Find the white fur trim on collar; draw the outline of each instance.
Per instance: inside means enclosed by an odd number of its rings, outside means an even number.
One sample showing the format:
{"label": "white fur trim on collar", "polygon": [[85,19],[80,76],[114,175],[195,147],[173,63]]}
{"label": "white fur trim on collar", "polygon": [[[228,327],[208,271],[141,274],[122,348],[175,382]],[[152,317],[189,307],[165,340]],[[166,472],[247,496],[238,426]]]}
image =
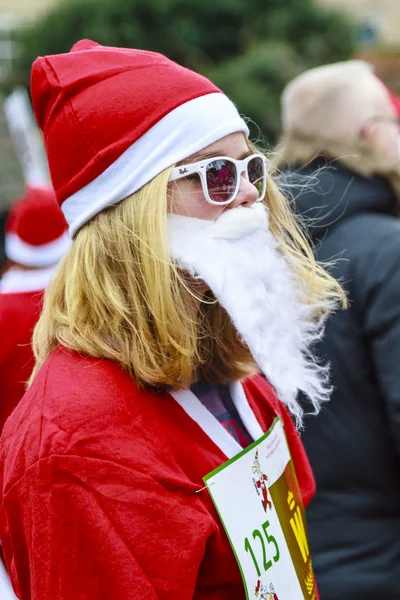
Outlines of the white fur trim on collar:
{"label": "white fur trim on collar", "polygon": [[191,390],[170,391],[170,395],[174,398],[189,417],[198,424],[198,425],[227,457],[231,458],[237,454],[243,449],[235,439],[200,401]]}
{"label": "white fur trim on collar", "polygon": [[264,433],[248,402],[242,383],[239,381],[233,382],[229,385],[232,400],[246,429],[254,441],[258,440]]}
{"label": "white fur trim on collar", "polygon": [[34,268],[45,267],[56,264],[64,255],[68,250],[71,243],[71,239],[67,230],[64,234],[55,240],[46,244],[38,245],[33,245],[23,241],[16,233],[7,233],[5,240],[5,248],[6,256],[11,260],[24,266]]}
{"label": "white fur trim on collar", "polygon": [[234,104],[223,93],[212,93],[197,98],[183,104],[169,113],[123,153],[116,161],[94,180],[64,201],[61,206],[70,228],[72,238],[80,227],[105,208],[119,202],[141,188],[164,170],[226,136],[233,133],[242,132],[248,137],[249,131],[245,122],[240,116]]}
{"label": "white fur trim on collar", "polygon": [[[183,409],[199,426],[210,438],[215,444],[228,458],[232,458],[243,450],[243,449],[233,437],[201,402],[191,390],[181,390],[179,391],[173,391],[170,393]],[[241,382],[230,383],[230,389],[232,400],[244,425],[254,441],[259,439],[264,433],[248,402],[246,395]]]}
{"label": "white fur trim on collar", "polygon": [[0,294],[6,294],[32,292],[44,290],[50,281],[56,267],[52,266],[49,268],[29,270],[27,271],[14,267],[8,270],[2,277],[0,284]]}

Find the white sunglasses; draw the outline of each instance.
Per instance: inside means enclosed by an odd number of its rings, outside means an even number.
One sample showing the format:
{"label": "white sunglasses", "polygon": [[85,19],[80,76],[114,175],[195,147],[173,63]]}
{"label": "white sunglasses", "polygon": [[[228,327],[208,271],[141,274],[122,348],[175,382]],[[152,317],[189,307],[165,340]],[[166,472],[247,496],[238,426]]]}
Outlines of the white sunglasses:
{"label": "white sunglasses", "polygon": [[267,178],[267,164],[266,157],[260,154],[254,154],[242,160],[237,160],[224,156],[207,159],[173,168],[168,181],[173,181],[195,175],[200,177],[203,193],[208,203],[215,205],[227,205],[234,201],[238,194],[240,187],[240,177],[243,172],[249,182],[255,186],[258,192],[257,202],[263,200],[266,192]]}

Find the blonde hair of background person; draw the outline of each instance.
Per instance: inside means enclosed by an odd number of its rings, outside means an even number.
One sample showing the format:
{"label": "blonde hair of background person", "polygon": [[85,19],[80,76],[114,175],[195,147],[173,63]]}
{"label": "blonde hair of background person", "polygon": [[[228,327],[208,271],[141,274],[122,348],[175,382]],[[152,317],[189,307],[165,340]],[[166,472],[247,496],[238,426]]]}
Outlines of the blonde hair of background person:
{"label": "blonde hair of background person", "polygon": [[349,168],[364,176],[375,175],[382,175],[390,179],[395,188],[400,191],[397,115],[388,91],[382,83],[374,74],[370,65],[362,61],[355,60],[315,68],[300,75],[290,82],[285,89],[282,96],[282,136],[278,146],[274,162],[281,168],[288,164],[295,165],[305,165],[317,156],[322,154],[331,159],[338,159]]}
{"label": "blonde hair of background person", "polygon": [[[203,380],[223,383],[241,378],[258,370],[248,349],[239,339],[233,324],[223,308],[211,299],[201,299],[195,285],[189,281],[171,260],[167,246],[166,225],[168,206],[168,179],[171,169],[167,169],[137,192],[117,205],[101,212],[79,231],[69,252],[60,264],[56,274],[46,291],[43,311],[34,333],[33,341],[36,363],[31,380],[52,350],[59,344],[90,356],[114,360],[131,374],[139,385],[186,387],[196,380],[199,372]],[[305,303],[332,307],[338,301],[345,302],[344,294],[339,284],[316,263],[307,241],[290,210],[289,205],[270,175],[265,202],[269,209],[271,229],[280,243],[281,251],[290,258],[300,281]],[[204,302],[199,311],[199,300]]]}

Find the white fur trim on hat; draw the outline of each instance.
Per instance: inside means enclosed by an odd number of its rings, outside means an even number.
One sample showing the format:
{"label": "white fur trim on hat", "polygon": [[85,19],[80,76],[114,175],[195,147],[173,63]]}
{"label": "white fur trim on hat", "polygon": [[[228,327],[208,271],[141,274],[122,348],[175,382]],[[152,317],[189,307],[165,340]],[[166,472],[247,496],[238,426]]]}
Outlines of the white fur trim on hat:
{"label": "white fur trim on hat", "polygon": [[50,267],[40,269],[24,270],[17,267],[13,267],[4,274],[0,282],[0,294],[8,294],[21,293],[36,292],[44,290],[49,283],[53,275],[55,268],[54,264]]}
{"label": "white fur trim on hat", "polygon": [[71,243],[71,239],[67,230],[64,234],[55,240],[46,244],[38,245],[33,245],[23,241],[16,233],[7,233],[5,240],[5,252],[7,257],[11,260],[22,265],[35,268],[48,266],[56,264],[64,255],[68,250]]}
{"label": "white fur trim on hat", "polygon": [[234,104],[223,93],[212,93],[194,99],[181,105],[166,115],[120,156],[116,161],[94,180],[64,201],[61,207],[69,225],[71,238],[81,226],[106,207],[116,204],[142,187],[167,168],[201,150],[229,134],[242,132],[248,137],[249,131],[245,122],[240,116]]}

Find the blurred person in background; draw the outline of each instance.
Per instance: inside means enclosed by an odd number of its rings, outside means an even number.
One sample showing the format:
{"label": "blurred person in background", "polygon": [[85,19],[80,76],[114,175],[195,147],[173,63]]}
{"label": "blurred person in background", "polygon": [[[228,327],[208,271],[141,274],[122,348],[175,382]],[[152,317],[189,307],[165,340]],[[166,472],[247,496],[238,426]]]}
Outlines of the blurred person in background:
{"label": "blurred person in background", "polygon": [[0,282],[0,432],[8,417],[23,395],[34,365],[31,337],[41,309],[43,292],[51,278],[56,264],[69,247],[69,236],[65,219],[56,201],[54,191],[49,187],[28,187],[24,196],[18,199],[11,208],[6,225],[5,236],[6,270]]}
{"label": "blurred person in background", "polygon": [[[313,479],[301,443],[287,409],[301,422],[298,389],[306,393],[315,409],[327,398],[326,369],[317,365],[309,349],[321,332],[321,318],[343,294],[340,286],[317,265],[285,201],[267,171],[267,160],[248,141],[248,127],[231,101],[208,80],[157,53],[104,46],[83,39],[69,53],[38,58],[32,68],[32,99],[37,120],[43,131],[53,184],[73,237],[72,245],[47,289],[43,312],[34,334],[36,365],[30,387],[4,428],[1,443],[1,541],[14,588],[21,600],[139,600],[245,600],[246,590],[273,590],[281,600],[304,599],[306,579],[311,598],[317,598],[306,535],[288,527],[288,514],[295,510],[296,523],[302,523],[301,506],[308,503],[314,491]],[[232,470],[250,457],[248,468],[222,495],[235,518],[232,533],[247,518],[259,513],[261,530],[273,529],[264,543],[271,545],[271,561],[244,549],[244,536],[239,543],[248,565],[245,583],[203,477],[221,466]],[[272,427],[274,432],[269,452],[252,453],[254,440],[258,447]],[[247,489],[246,501],[236,507],[236,496]],[[278,474],[283,493],[274,496]],[[269,383],[257,373],[261,368]]]}
{"label": "blurred person in background", "polygon": [[397,215],[400,190],[399,167],[399,119],[392,94],[362,61],[349,61],[307,71],[289,83],[282,96],[282,115],[283,135],[278,152],[279,167],[284,170],[283,180],[290,185],[298,213],[303,217],[315,247],[317,260],[334,262],[329,272],[344,285],[350,301],[350,308],[328,318],[325,336],[318,351],[331,362],[332,399],[315,419],[307,419],[302,437],[317,481],[317,493],[307,512],[314,566],[322,600],[364,600],[368,597],[390,600],[400,597],[400,225]]}

